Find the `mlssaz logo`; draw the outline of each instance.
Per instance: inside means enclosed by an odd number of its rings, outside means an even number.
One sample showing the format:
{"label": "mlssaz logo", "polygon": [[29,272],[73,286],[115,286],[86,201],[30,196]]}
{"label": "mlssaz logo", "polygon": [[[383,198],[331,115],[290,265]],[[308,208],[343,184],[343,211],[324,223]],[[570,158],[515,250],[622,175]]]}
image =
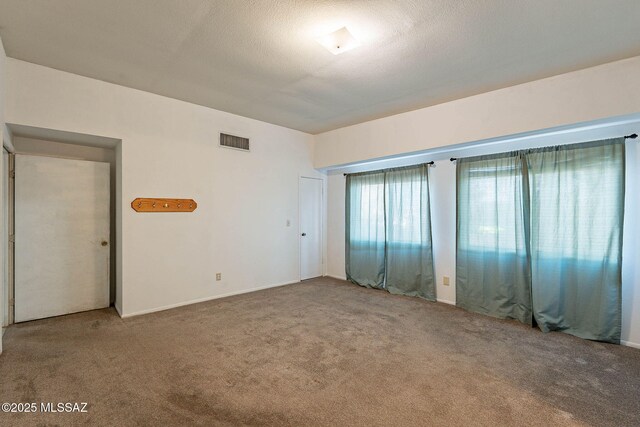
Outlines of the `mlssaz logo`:
{"label": "mlssaz logo", "polygon": [[88,413],[87,406],[87,402],[68,402],[64,403],[62,402],[58,403],[46,402],[41,402],[41,412],[58,413],[56,412],[73,413],[73,412],[80,413]]}

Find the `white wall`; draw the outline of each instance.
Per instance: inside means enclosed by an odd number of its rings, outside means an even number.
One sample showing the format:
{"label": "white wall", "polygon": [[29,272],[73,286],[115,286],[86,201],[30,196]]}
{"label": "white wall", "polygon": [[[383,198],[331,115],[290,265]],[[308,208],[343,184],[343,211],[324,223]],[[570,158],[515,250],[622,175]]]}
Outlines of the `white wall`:
{"label": "white wall", "polygon": [[346,279],[345,262],[345,178],[342,173],[329,175],[327,182],[327,231],[327,256],[326,269],[327,275],[341,279]]}
{"label": "white wall", "polygon": [[[455,304],[456,299],[455,295],[456,225],[456,184],[455,177],[456,173],[455,164],[449,161],[440,161],[433,167],[429,169],[430,187],[430,196],[434,266],[436,281],[436,289],[438,301]],[[444,275],[450,278],[449,285],[445,286],[443,282]]]}
{"label": "white wall", "polygon": [[[8,83],[6,117],[8,123],[116,138],[122,141],[116,149],[116,158],[121,160],[121,176],[116,177],[117,196],[118,254],[117,306],[124,316],[244,291],[297,281],[299,277],[298,226],[298,183],[300,175],[325,177],[313,169],[313,136],[297,131],[175,100],[7,58],[7,79]],[[162,197],[195,198],[199,207],[194,213],[140,214],[131,210],[130,203],[135,197]],[[250,137],[252,145],[250,154],[218,147],[219,131]],[[222,273],[222,282],[215,282],[216,272]],[[292,226],[285,227],[288,218]]]}
{"label": "white wall", "polygon": [[351,126],[316,135],[315,167],[323,168],[382,157],[509,135],[640,112],[640,56],[486,93],[438,105]]}
{"label": "white wall", "polygon": [[[436,157],[426,157],[415,162],[514,150],[528,147],[576,142],[622,135],[622,130],[640,132],[640,122],[618,127],[583,130],[487,145],[480,143],[461,149],[452,145],[623,115],[637,115],[640,111],[640,57],[638,57],[473,97],[316,135],[316,166],[333,170],[328,177],[327,220],[329,226],[327,271],[329,275],[345,278],[344,259],[344,210],[345,182],[340,165],[365,163],[377,158],[427,150],[437,153]],[[622,336],[624,343],[640,347],[640,229],[636,220],[640,215],[640,152],[637,142],[628,141],[627,146],[626,216],[624,229]],[[456,216],[455,193],[455,164],[444,159],[430,169],[430,184],[434,257],[438,300],[455,304],[455,226]],[[381,164],[371,163],[357,170],[379,169]],[[450,276],[451,286],[443,286],[443,276]]]}
{"label": "white wall", "polygon": [[12,141],[16,154],[25,154],[83,160],[111,163],[115,163],[115,154],[113,149],[79,145],[75,144],[63,143],[55,141],[24,137],[14,134]]}

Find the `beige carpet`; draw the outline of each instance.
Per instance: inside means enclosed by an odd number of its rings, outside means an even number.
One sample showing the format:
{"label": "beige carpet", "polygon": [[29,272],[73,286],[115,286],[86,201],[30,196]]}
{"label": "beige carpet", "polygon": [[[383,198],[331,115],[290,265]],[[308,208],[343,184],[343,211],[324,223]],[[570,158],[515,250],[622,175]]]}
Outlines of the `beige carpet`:
{"label": "beige carpet", "polygon": [[519,426],[582,425],[640,426],[640,350],[587,341],[559,333],[544,334],[521,324],[468,313],[454,307],[362,288],[345,282],[326,278],[123,320],[111,308],[11,326],[5,336],[5,353],[0,356],[0,402],[88,402],[88,414],[0,414],[0,425],[60,424],[127,425],[389,425],[510,425]]}

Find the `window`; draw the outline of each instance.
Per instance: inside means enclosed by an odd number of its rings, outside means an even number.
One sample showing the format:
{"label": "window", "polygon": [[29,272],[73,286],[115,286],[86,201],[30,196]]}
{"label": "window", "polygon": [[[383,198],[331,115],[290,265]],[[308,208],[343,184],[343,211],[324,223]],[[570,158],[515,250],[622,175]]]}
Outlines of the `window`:
{"label": "window", "polygon": [[543,331],[559,330],[584,338],[612,342],[620,342],[620,316],[622,231],[624,208],[624,138],[609,140],[463,159],[459,159],[457,167],[457,273],[456,290],[457,304],[467,309],[499,317],[514,318],[526,323],[532,323],[533,318]]}
{"label": "window", "polygon": [[459,235],[458,244],[460,249],[474,251],[493,250],[505,253],[516,253],[524,248],[524,236],[522,202],[523,181],[521,159],[516,156],[503,158],[483,158],[470,164],[458,164],[458,215],[464,221],[459,221]]}
{"label": "window", "polygon": [[[517,207],[513,200],[512,192],[522,185],[520,176],[506,173],[499,173],[495,176],[487,176],[484,171],[472,171],[472,175],[478,175],[471,179],[469,191],[471,192],[469,215],[470,220],[468,245],[469,249],[478,248],[499,247],[516,252],[516,239],[514,230]],[[493,205],[503,206],[504,211],[498,214]]]}
{"label": "window", "polygon": [[420,165],[411,167],[349,175],[347,179],[346,204],[346,238],[347,242],[346,263],[347,278],[360,285],[386,289],[391,292],[419,296],[430,299],[435,299],[435,287],[433,277],[427,165]]}
{"label": "window", "polygon": [[352,179],[351,186],[351,213],[350,217],[351,229],[351,241],[355,243],[359,242],[364,243],[384,241],[385,228],[384,219],[384,191],[383,176],[371,175]]}
{"label": "window", "polygon": [[[622,159],[615,161],[605,158],[598,158],[582,160],[584,153],[571,153],[578,159],[565,159],[566,152],[537,153],[530,158],[531,167],[530,178],[532,209],[532,232],[535,237],[535,248],[541,256],[551,258],[567,258],[598,261],[613,256],[613,261],[617,262],[618,252],[611,252],[609,248],[619,246],[621,235],[620,210],[620,187],[624,188],[621,172],[623,170]],[[552,168],[548,166],[549,162],[557,165]]]}

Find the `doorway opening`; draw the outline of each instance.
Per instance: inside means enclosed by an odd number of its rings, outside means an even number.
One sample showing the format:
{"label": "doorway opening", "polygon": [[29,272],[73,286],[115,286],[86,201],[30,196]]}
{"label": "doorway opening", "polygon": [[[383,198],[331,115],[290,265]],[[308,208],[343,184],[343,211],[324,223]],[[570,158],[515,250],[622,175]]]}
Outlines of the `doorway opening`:
{"label": "doorway opening", "polygon": [[7,125],[10,132],[9,151],[9,193],[7,222],[10,264],[8,269],[10,278],[5,286],[7,295],[4,320],[8,324],[106,307],[120,303],[117,275],[117,242],[116,213],[118,204],[121,143],[118,139],[16,125]]}

